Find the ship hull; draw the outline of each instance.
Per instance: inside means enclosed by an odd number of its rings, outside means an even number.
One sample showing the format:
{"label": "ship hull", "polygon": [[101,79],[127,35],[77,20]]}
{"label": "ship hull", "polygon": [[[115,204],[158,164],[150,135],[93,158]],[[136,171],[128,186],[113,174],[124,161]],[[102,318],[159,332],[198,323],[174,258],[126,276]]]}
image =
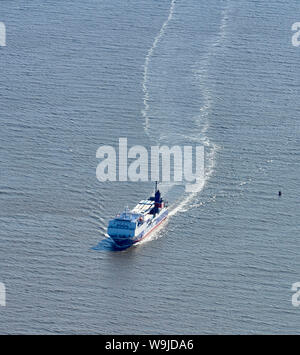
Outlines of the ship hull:
{"label": "ship hull", "polygon": [[154,218],[152,222],[141,231],[138,231],[137,235],[136,235],[132,237],[128,236],[116,235],[109,235],[109,236],[113,242],[114,242],[117,247],[126,248],[127,248],[143,240],[147,237],[160,225],[167,219],[168,215],[168,210],[164,209],[159,215]]}

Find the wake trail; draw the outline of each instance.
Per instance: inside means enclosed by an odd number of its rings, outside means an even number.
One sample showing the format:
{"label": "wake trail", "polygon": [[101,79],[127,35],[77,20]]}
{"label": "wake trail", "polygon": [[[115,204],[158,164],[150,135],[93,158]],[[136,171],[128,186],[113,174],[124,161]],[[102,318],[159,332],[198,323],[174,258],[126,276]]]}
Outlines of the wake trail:
{"label": "wake trail", "polygon": [[[209,118],[213,104],[213,97],[210,89],[207,85],[208,69],[211,57],[216,54],[216,51],[221,45],[226,36],[226,30],[227,26],[229,5],[230,1],[227,1],[226,7],[222,11],[221,21],[220,23],[219,30],[211,44],[205,60],[200,69],[194,71],[194,75],[197,77],[200,89],[203,95],[204,99],[203,105],[200,109],[199,115],[195,119],[195,123],[198,125],[201,136],[198,140],[203,144],[206,150],[205,173],[205,179],[197,185],[194,191],[186,196],[170,210],[169,216],[173,216],[179,212],[184,212],[190,203],[203,189],[206,183],[214,171],[215,165],[215,157],[216,153],[219,148],[216,144],[212,143],[207,136],[206,133],[210,125]],[[149,102],[150,96],[148,88],[149,76],[149,66],[155,50],[164,35],[168,25],[172,19],[174,14],[176,0],[172,0],[170,4],[169,14],[162,26],[146,56],[144,66],[143,82],[142,84],[144,96],[143,100],[144,108],[142,111],[142,115],[144,120],[144,131],[150,138],[149,129],[150,125],[149,112],[150,107]]]}
{"label": "wake trail", "polygon": [[200,69],[195,71],[194,73],[198,79],[200,89],[204,98],[204,102],[197,117],[196,116],[195,122],[198,126],[202,135],[200,141],[204,146],[206,150],[205,175],[205,180],[199,183],[194,191],[181,200],[181,202],[169,211],[169,216],[173,216],[180,212],[185,212],[187,207],[192,201],[202,190],[214,171],[215,165],[215,156],[219,148],[216,144],[212,143],[206,135],[206,133],[210,125],[209,118],[213,104],[213,98],[210,90],[206,83],[210,61],[211,56],[215,54],[216,48],[221,45],[226,36],[227,22],[228,21],[229,1],[228,1],[224,10],[222,10],[221,23],[220,21],[219,31],[210,46],[210,49],[208,53],[204,64]]}
{"label": "wake trail", "polygon": [[144,129],[147,135],[149,136],[149,117],[148,113],[149,109],[149,101],[150,97],[147,84],[148,84],[149,70],[149,66],[155,49],[162,38],[169,23],[172,20],[174,12],[176,0],[172,0],[170,6],[168,18],[166,20],[163,24],[159,32],[155,38],[153,43],[147,54],[144,65],[143,84],[142,83],[144,96],[143,102],[144,104],[144,108],[142,111],[142,115],[144,119]]}

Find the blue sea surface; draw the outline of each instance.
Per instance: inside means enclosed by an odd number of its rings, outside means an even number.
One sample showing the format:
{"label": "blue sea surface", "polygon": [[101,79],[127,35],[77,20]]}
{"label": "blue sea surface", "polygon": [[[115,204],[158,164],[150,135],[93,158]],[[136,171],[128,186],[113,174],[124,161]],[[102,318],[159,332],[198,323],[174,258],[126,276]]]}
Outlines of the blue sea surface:
{"label": "blue sea surface", "polygon": [[[0,334],[7,334],[258,334],[300,333],[300,309],[292,305],[292,284],[300,281],[299,184],[300,111],[299,104],[300,73],[299,68],[300,47],[292,47],[292,24],[300,21],[300,4],[298,0],[237,0],[159,0],[86,0],[18,1],[1,0],[0,19],[6,26],[8,46],[0,48],[0,280],[6,287],[6,307],[0,307]],[[108,221],[127,205],[133,207],[152,192],[152,182],[99,182],[96,177],[96,150],[103,145],[118,146],[119,137],[127,137],[129,145],[205,145],[205,186],[196,193],[190,194],[163,184],[161,188],[171,202],[171,215],[167,223],[145,243],[120,251],[105,237]]]}

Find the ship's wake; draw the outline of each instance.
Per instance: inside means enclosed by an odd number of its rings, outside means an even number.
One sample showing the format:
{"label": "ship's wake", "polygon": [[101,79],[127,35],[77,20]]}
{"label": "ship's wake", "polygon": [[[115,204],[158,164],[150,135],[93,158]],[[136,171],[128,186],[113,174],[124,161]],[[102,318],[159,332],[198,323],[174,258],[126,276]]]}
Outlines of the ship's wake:
{"label": "ship's wake", "polygon": [[155,38],[153,43],[146,56],[144,65],[143,84],[142,82],[144,97],[143,101],[144,105],[144,110],[143,108],[142,113],[144,120],[144,128],[146,133],[148,134],[149,124],[149,101],[150,97],[148,88],[149,72],[149,65],[155,49],[164,35],[167,27],[170,21],[172,20],[175,6],[175,0],[172,0],[171,3],[168,17],[164,23],[163,24],[159,32]]}
{"label": "ship's wake", "polygon": [[[149,72],[149,66],[153,55],[166,31],[167,28],[175,13],[175,0],[171,0],[168,18],[166,19],[147,54],[144,66],[143,85],[144,98],[143,102],[144,106],[142,113],[144,120],[144,127],[145,133],[152,139],[158,141],[167,139],[172,142],[177,141],[174,137],[178,138],[181,134],[180,140],[185,143],[192,141],[197,145],[202,144],[205,149],[205,169],[204,180],[197,184],[192,193],[183,193],[178,200],[180,202],[175,202],[170,208],[169,216],[173,216],[180,212],[185,212],[191,203],[202,190],[214,171],[216,162],[216,155],[219,148],[208,136],[208,132],[210,127],[210,120],[214,103],[213,88],[210,83],[211,65],[211,59],[218,54],[217,51],[222,44],[226,37],[226,33],[228,18],[230,1],[227,1],[225,8],[222,10],[221,19],[218,32],[213,36],[208,45],[206,53],[202,56],[201,60],[195,63],[193,67],[193,76],[202,98],[202,104],[198,112],[193,119],[193,127],[196,127],[193,133],[188,133],[180,134],[180,130],[175,126],[176,132],[171,133],[170,126],[166,125],[168,131],[164,133],[163,124],[159,127],[160,138],[151,133],[151,131],[157,132],[159,130],[150,129],[152,123],[150,117],[150,106],[149,102],[150,98],[149,87],[150,83]],[[163,190],[170,190],[174,184],[163,185]]]}

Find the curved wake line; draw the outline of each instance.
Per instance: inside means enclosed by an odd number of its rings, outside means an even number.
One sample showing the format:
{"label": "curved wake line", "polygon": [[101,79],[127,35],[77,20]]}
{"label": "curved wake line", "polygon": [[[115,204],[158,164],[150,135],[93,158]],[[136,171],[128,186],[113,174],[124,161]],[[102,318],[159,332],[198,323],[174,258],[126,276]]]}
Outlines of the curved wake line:
{"label": "curved wake line", "polygon": [[[211,90],[203,85],[201,81],[201,77],[207,76],[209,60],[215,51],[215,47],[219,47],[226,36],[226,32],[228,16],[229,4],[228,0],[226,8],[222,12],[222,17],[219,29],[216,40],[211,44],[211,48],[205,61],[205,66],[200,70],[195,71],[195,75],[198,75],[200,82],[200,88],[204,96],[204,103],[200,109],[200,114],[196,117],[195,121],[199,128],[200,128],[200,132],[204,135],[209,128],[209,121],[208,116],[211,111],[213,99],[211,96]],[[215,167],[215,155],[219,148],[216,144],[210,142],[209,138],[206,136],[201,139],[203,145],[209,149],[210,147],[210,152],[206,154],[208,159],[206,164],[209,164],[206,168],[205,178],[197,187],[196,191],[192,192],[187,196],[175,207],[169,212],[169,216],[173,216],[179,212],[184,212],[186,211],[185,207],[196,197],[198,193],[202,191],[206,183],[209,179],[213,172]]]}
{"label": "curved wake line", "polygon": [[[220,46],[226,35],[226,31],[228,15],[229,0],[226,7],[222,12],[222,18],[216,40],[211,44],[211,48],[206,59],[206,66],[200,70],[194,71],[200,79],[200,88],[204,95],[204,104],[200,109],[200,113],[195,120],[200,129],[200,133],[204,135],[209,128],[209,121],[208,117],[211,111],[213,98],[211,96],[210,88],[205,87],[201,81],[201,77],[203,78],[207,75],[209,60],[215,50],[215,48]],[[144,119],[144,128],[145,132],[149,137],[149,117],[148,112],[150,107],[149,102],[150,97],[148,89],[149,65],[155,49],[163,36],[170,21],[172,20],[174,12],[176,0],[172,0],[171,3],[168,17],[162,26],[152,45],[147,54],[144,66],[143,85],[144,100],[143,98],[144,108],[142,111],[142,115]],[[202,191],[206,183],[209,179],[213,172],[215,167],[215,157],[216,153],[219,148],[216,144],[211,143],[208,137],[206,136],[199,140],[201,140],[204,146],[206,146],[209,151],[207,154],[207,164],[208,164],[205,175],[205,179],[197,186],[196,190],[185,197],[177,206],[170,210],[169,217],[173,216],[179,212],[184,212],[187,205],[196,197],[198,193]]]}
{"label": "curved wake line", "polygon": [[148,81],[148,79],[149,65],[155,49],[163,36],[168,25],[171,20],[172,20],[174,12],[176,0],[172,0],[171,3],[168,18],[163,24],[158,34],[155,38],[153,43],[150,49],[149,50],[145,60],[144,69],[143,82],[142,87],[143,85],[144,101],[143,99],[144,106],[144,110],[143,108],[142,113],[144,120],[144,129],[147,135],[149,135],[148,131],[149,127],[149,115],[148,117],[149,106],[148,102],[150,97],[147,85]]}
{"label": "curved wake line", "polygon": [[213,145],[212,151],[211,151],[209,159],[211,164],[206,174],[204,181],[198,184],[197,189],[193,192],[188,195],[175,207],[169,212],[169,217],[173,216],[179,212],[183,212],[187,211],[183,208],[185,207],[196,197],[198,193],[202,191],[206,183],[212,174],[214,170],[215,162],[215,155],[218,149],[217,145]]}

